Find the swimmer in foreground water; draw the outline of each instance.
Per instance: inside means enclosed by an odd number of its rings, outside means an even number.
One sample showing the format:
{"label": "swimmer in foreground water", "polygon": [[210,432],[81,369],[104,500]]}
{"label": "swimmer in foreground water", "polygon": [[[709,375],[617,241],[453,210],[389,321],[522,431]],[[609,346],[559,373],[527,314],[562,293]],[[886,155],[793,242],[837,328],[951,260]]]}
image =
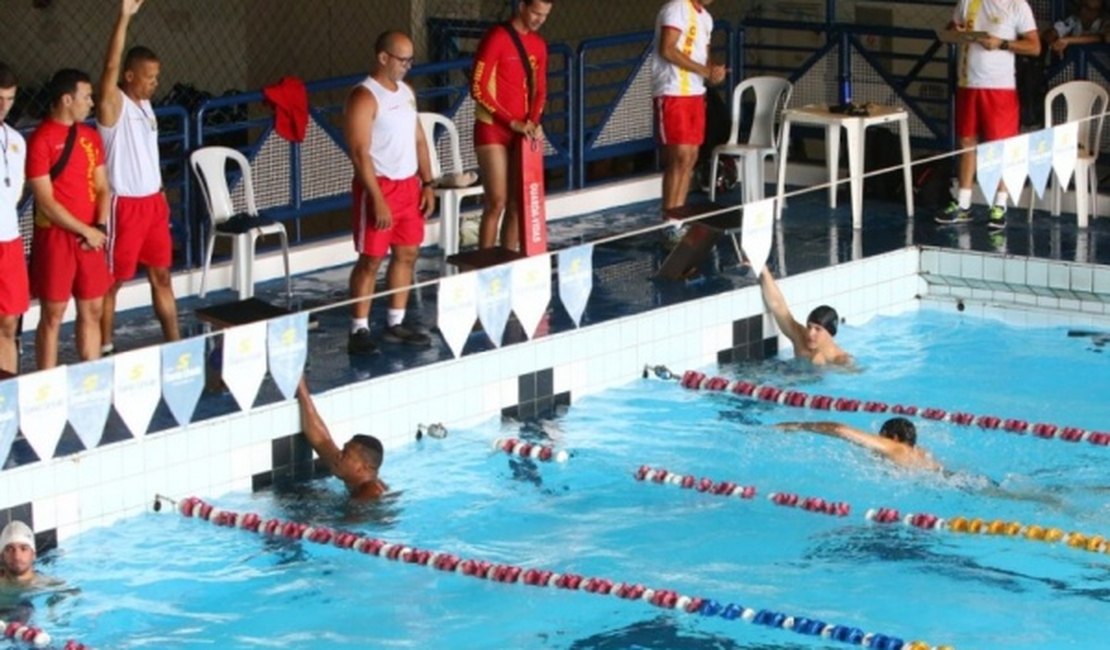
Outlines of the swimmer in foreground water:
{"label": "swimmer in foreground water", "polygon": [[899,466],[911,469],[933,471],[943,471],[943,467],[935,460],[927,450],[916,446],[916,426],[905,418],[897,417],[885,421],[877,435],[862,431],[840,423],[823,421],[807,422],[786,422],[778,424],[775,427],[787,432],[808,431],[842,439],[873,451]]}

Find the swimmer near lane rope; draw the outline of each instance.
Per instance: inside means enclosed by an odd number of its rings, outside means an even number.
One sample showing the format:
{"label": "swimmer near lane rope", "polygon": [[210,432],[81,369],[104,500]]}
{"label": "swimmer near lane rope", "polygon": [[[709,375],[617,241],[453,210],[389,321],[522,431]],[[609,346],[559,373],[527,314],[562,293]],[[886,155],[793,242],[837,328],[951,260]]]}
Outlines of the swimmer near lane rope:
{"label": "swimmer near lane rope", "polygon": [[969,426],[975,425],[983,429],[1000,430],[1020,435],[1029,434],[1042,439],[1056,439],[1073,443],[1085,441],[1093,445],[1105,447],[1110,446],[1110,432],[1098,432],[1072,426],[1064,426],[1046,423],[1031,423],[1023,419],[974,414],[937,408],[898,404],[890,405],[884,402],[810,394],[801,391],[741,380],[731,380],[719,376],[711,377],[698,371],[688,370],[679,377],[664,366],[645,366],[643,378],[653,375],[660,379],[678,381],[681,386],[688,389],[730,393],[738,396],[800,408],[828,411],[886,413]]}
{"label": "swimmer near lane rope", "polygon": [[[740,605],[680,594],[674,590],[649,588],[639,583],[617,582],[604,578],[590,577],[572,573],[557,573],[543,568],[526,568],[513,564],[496,564],[480,559],[465,559],[449,553],[422,549],[362,535],[273,518],[265,520],[257,514],[225,511],[194,496],[176,503],[178,512],[186,517],[200,519],[221,527],[236,528],[265,536],[304,540],[322,545],[326,544],[394,561],[496,582],[577,591],[629,600],[643,601],[659,608],[705,617],[715,617],[781,629],[875,650],[954,650],[949,646],[933,646],[922,641],[906,641],[894,636],[864,631],[858,628],[765,609],[758,610]],[[172,504],[173,500],[157,496],[155,510],[160,509],[162,499]]]}
{"label": "swimmer near lane rope", "polygon": [[[902,515],[897,509],[882,507],[867,510],[863,518],[877,524],[903,524],[908,527],[931,531],[1020,538],[1048,543],[1063,542],[1069,547],[1094,553],[1110,554],[1110,541],[1104,536],[1073,531],[1066,532],[1059,528],[999,519],[987,520],[980,518],[958,516],[947,519],[928,513],[909,513]],[[756,496],[756,486],[744,486],[728,481],[716,481],[706,477],[698,478],[644,465],[634,473],[634,479],[646,484],[672,485],[711,495],[749,500]],[[806,497],[787,492],[771,492],[767,499],[775,505],[796,508],[814,513],[845,517],[851,513],[851,505],[845,502],[833,501],[811,496]]]}

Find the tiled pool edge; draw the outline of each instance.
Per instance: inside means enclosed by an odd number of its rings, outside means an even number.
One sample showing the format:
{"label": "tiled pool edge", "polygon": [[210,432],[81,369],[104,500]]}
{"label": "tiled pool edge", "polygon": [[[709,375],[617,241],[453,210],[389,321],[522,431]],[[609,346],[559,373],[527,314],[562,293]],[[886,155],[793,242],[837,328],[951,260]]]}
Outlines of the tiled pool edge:
{"label": "tiled pool edge", "polygon": [[[774,350],[773,322],[765,313],[757,285],[592,326],[346,386],[315,396],[318,406],[338,440],[363,430],[378,435],[389,449],[411,442],[419,425],[441,422],[449,426],[464,426],[506,413],[526,416],[560,400],[565,403],[635,379],[646,364],[664,364],[675,370],[710,366],[722,360],[740,360]],[[299,436],[299,415],[295,402],[287,401],[70,455],[0,471],[0,521],[14,515],[31,519],[32,527],[46,539],[62,541],[86,529],[104,525],[151,507],[155,493],[177,498],[191,494],[215,497],[227,492],[263,488],[280,478],[299,478],[311,473],[311,461]],[[918,248],[909,248],[781,280],[781,285],[796,312],[804,314],[820,303],[834,304],[848,323],[860,324],[879,314],[893,314],[915,308],[921,291]]]}

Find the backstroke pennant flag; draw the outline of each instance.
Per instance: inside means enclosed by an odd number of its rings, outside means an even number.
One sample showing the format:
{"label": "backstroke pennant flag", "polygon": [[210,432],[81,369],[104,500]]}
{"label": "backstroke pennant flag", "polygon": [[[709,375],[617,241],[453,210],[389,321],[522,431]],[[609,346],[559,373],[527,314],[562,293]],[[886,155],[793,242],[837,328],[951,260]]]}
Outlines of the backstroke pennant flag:
{"label": "backstroke pennant flag", "polygon": [[1078,122],[1070,122],[1053,127],[1053,166],[1059,186],[1063,188],[1069,184],[1077,164],[1078,150]]}
{"label": "backstroke pennant flag", "polygon": [[437,294],[437,326],[446,343],[456,358],[460,356],[478,316],[477,299],[477,275],[474,271],[441,278],[439,290]]}
{"label": "backstroke pennant flag", "polygon": [[560,299],[575,325],[579,326],[593,286],[593,273],[592,266],[593,244],[587,244],[580,246],[558,251],[558,278]]}
{"label": "backstroke pennant flag", "polygon": [[1052,129],[1042,129],[1028,134],[1029,142],[1028,167],[1031,184],[1038,198],[1043,198],[1052,169],[1054,149]]}
{"label": "backstroke pennant flag", "polygon": [[287,400],[293,397],[307,358],[307,344],[308,316],[307,312],[301,312],[267,321],[267,349],[270,375]]}
{"label": "backstroke pennant flag", "polygon": [[196,406],[203,391],[205,378],[205,340],[199,336],[166,344],[161,347],[162,363],[162,397],[178,424],[184,426],[191,422]]}
{"label": "backstroke pennant flag", "polygon": [[769,255],[773,239],[774,209],[774,197],[751,203],[743,207],[743,213],[741,243],[742,248],[756,277],[760,275],[765,265]]}
{"label": "backstroke pennant flag", "polygon": [[267,366],[266,350],[267,326],[265,320],[223,330],[223,355],[222,378],[242,410],[246,411],[252,407],[266,372]]}
{"label": "backstroke pennant flag", "polygon": [[1004,161],[1002,174],[1004,183],[1009,192],[1011,202],[1014,206],[1019,202],[1029,170],[1028,162],[1029,154],[1029,137],[1025,133],[1003,140],[1003,155]]}
{"label": "backstroke pennant flag", "polygon": [[92,449],[99,445],[109,413],[112,402],[112,392],[114,380],[114,358],[108,358],[68,366],[68,421],[86,449]]}
{"label": "backstroke pennant flag", "polygon": [[987,202],[992,205],[1002,177],[1003,153],[1003,141],[992,141],[977,145],[976,162],[976,175],[979,186]]}
{"label": "backstroke pennant flag", "polygon": [[20,426],[24,436],[40,460],[46,460],[52,458],[66,423],[67,403],[67,373],[65,365],[20,377],[18,390]]}
{"label": "backstroke pennant flag", "polygon": [[483,328],[495,346],[500,348],[511,309],[512,279],[511,269],[508,265],[502,264],[477,271],[478,294],[477,301],[478,316]]}
{"label": "backstroke pennant flag", "polygon": [[511,262],[512,309],[529,339],[533,337],[546,311],[551,299],[551,254],[541,254]]}
{"label": "backstroke pennant flag", "polygon": [[18,391],[19,383],[15,378],[0,381],[0,459],[7,459],[19,427],[19,412]]}
{"label": "backstroke pennant flag", "polygon": [[162,392],[161,385],[161,347],[149,347],[117,354],[113,357],[114,363],[114,405],[121,418],[136,439],[142,440],[148,429]]}

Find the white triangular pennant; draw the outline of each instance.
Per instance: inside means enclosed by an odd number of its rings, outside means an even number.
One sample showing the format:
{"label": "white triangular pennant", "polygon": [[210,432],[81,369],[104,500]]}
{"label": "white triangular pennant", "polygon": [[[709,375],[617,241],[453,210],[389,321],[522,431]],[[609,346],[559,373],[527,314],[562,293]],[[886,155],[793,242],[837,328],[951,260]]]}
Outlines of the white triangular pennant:
{"label": "white triangular pennant", "polygon": [[1053,167],[1057,181],[1062,188],[1066,188],[1069,184],[1077,164],[1078,152],[1078,122],[1069,122],[1053,128]]}
{"label": "white triangular pennant", "polygon": [[558,271],[559,293],[560,299],[576,327],[579,326],[593,286],[593,271],[592,262],[593,244],[587,244],[580,246],[558,251]]}
{"label": "white triangular pennant", "polygon": [[477,302],[479,319],[485,331],[495,346],[500,348],[511,309],[512,283],[511,268],[507,265],[498,265],[477,271],[478,285],[478,297]]}
{"label": "white triangular pennant", "polygon": [[993,141],[977,145],[976,164],[976,177],[981,190],[988,203],[992,205],[1000,184],[1002,178],[1003,158],[1003,141]]}
{"label": "white triangular pennant", "polygon": [[546,312],[551,299],[551,263],[550,254],[539,254],[510,263],[512,275],[512,309],[529,339],[533,337],[540,322]]}
{"label": "white triangular pennant", "polygon": [[1043,198],[1052,169],[1053,163],[1053,129],[1043,129],[1029,134],[1029,151],[1028,166],[1031,185],[1039,198]]}
{"label": "white triangular pennant", "polygon": [[134,437],[141,440],[147,431],[161,395],[161,351],[159,347],[149,347],[117,354],[114,358],[114,403],[116,410]]}
{"label": "white triangular pennant", "polygon": [[223,350],[222,379],[243,411],[249,410],[253,405],[267,368],[266,344],[267,330],[266,320],[226,329],[223,333]]}
{"label": "white triangular pennant", "polygon": [[741,246],[755,276],[759,277],[768,259],[773,239],[774,209],[774,198],[768,198],[744,206],[743,211]]}
{"label": "white triangular pennant", "polygon": [[1022,134],[1008,138],[1003,141],[1003,152],[1004,162],[1002,174],[1004,183],[1008,191],[1012,203],[1016,205],[1020,199],[1029,171],[1028,161],[1029,155],[1029,135]]}
{"label": "white triangular pennant", "polygon": [[472,330],[478,315],[477,306],[477,273],[469,272],[441,278],[437,299],[437,327],[454,356],[459,357]]}
{"label": "white triangular pennant", "polygon": [[52,458],[66,423],[67,409],[67,372],[65,366],[61,366],[19,377],[19,404],[20,426],[24,436],[40,459],[45,460]]}
{"label": "white triangular pennant", "polygon": [[86,449],[92,449],[100,443],[113,400],[112,394],[114,381],[114,358],[109,358],[68,366],[67,380],[68,386],[68,402],[67,407],[69,423],[82,442]]}

